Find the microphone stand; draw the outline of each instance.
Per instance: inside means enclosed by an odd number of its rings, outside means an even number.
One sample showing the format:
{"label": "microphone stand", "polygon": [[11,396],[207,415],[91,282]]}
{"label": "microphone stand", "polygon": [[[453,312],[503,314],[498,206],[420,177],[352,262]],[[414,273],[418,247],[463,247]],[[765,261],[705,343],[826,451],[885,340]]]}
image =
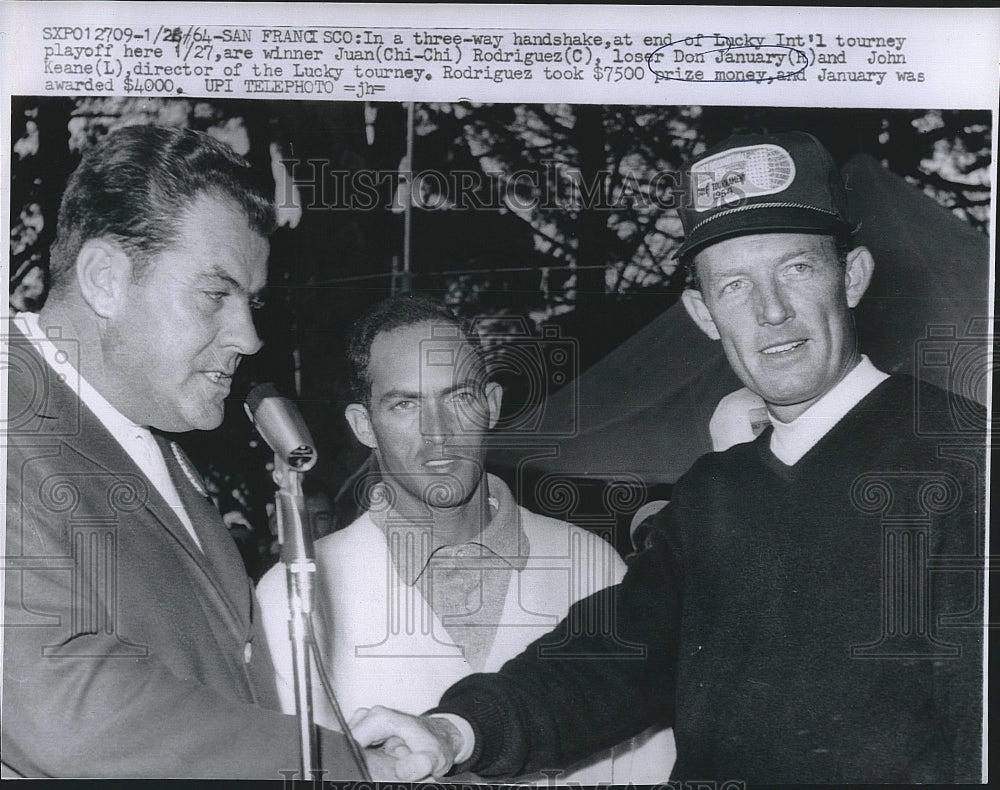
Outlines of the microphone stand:
{"label": "microphone stand", "polygon": [[277,522],[281,547],[280,561],[285,565],[289,608],[289,636],[292,646],[296,708],[299,724],[300,750],[300,777],[306,779],[308,770],[315,780],[319,775],[317,730],[313,718],[311,660],[307,622],[313,607],[313,579],[315,568],[312,533],[305,517],[306,510],[301,481],[302,471],[291,467],[280,455],[276,453],[273,478],[279,489],[276,495]]}
{"label": "microphone stand", "polygon": [[276,498],[276,513],[282,562],[285,566],[289,609],[289,638],[291,642],[295,693],[300,739],[300,771],[303,781],[311,771],[313,780],[321,778],[318,749],[319,738],[314,719],[311,661],[317,661],[316,669],[353,758],[363,778],[370,782],[371,778],[364,754],[351,734],[327,679],[313,631],[311,617],[314,593],[313,579],[316,569],[313,544],[302,487],[302,475],[316,464],[317,452],[307,426],[292,402],[282,397],[271,382],[255,386],[248,394],[243,405],[247,416],[275,455],[273,478],[278,487]]}

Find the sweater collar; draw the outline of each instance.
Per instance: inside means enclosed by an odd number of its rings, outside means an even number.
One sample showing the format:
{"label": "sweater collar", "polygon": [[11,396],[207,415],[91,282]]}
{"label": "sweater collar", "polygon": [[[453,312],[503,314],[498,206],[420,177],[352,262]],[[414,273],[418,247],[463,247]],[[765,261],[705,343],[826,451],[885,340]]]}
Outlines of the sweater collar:
{"label": "sweater collar", "polygon": [[825,435],[868,394],[888,378],[888,374],[877,369],[867,356],[863,355],[857,366],[820,399],[792,421],[785,423],[770,415],[773,428],[770,443],[771,452],[786,465],[793,466]]}

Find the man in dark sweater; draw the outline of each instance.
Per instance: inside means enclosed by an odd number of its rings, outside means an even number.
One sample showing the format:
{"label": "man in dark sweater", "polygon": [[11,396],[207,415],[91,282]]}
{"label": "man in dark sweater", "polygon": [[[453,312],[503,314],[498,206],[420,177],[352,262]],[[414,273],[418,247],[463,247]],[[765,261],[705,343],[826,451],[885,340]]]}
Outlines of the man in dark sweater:
{"label": "man in dark sweater", "polygon": [[[678,750],[672,779],[793,783],[896,782],[975,782],[982,778],[984,414],[978,406],[905,376],[887,376],[858,351],[852,313],[869,284],[874,264],[868,249],[850,243],[844,188],[829,153],[809,134],[731,137],[686,167],[687,202],[680,211],[687,238],[679,251],[693,275],[683,303],[703,332],[722,342],[728,360],[745,385],[766,402],[773,426],[755,441],[700,458],[675,487],[671,503],[653,519],[648,548],[635,557],[622,584],[581,604],[612,616],[609,633],[576,633],[572,617],[494,674],[469,676],[448,689],[437,709],[418,719],[378,708],[355,714],[353,732],[364,745],[381,743],[398,759],[397,774],[441,776],[453,768],[497,778],[559,767],[660,721],[673,724]],[[983,427],[971,440],[953,427],[958,418]],[[643,658],[621,658],[624,643],[642,645]]]}

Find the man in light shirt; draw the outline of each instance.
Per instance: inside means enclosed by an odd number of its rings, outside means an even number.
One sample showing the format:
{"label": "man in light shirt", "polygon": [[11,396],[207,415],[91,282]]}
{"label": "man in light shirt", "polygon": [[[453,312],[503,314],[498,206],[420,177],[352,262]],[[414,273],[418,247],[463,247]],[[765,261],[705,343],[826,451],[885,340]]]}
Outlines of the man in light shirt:
{"label": "man in light shirt", "polygon": [[[615,613],[618,638],[646,646],[644,662],[600,658],[601,640],[563,624],[493,675],[473,675],[452,686],[430,714],[418,719],[383,709],[360,710],[350,724],[361,743],[385,743],[412,776],[445,774],[452,766],[491,778],[558,766],[666,714],[674,729],[678,753],[671,779],[769,783],[978,782],[982,776],[984,417],[981,407],[906,376],[887,376],[859,352],[852,311],[864,294],[875,266],[870,252],[851,243],[844,186],[827,150],[811,135],[792,133],[730,137],[685,167],[682,256],[693,275],[682,301],[699,328],[723,345],[728,361],[747,388],[765,402],[772,425],[756,439],[701,458],[674,487],[670,503],[651,520],[647,548],[633,559],[623,582],[596,603]],[[552,642],[570,644],[569,658],[541,657],[541,649]],[[974,438],[955,427],[959,418],[983,428]]]}
{"label": "man in light shirt", "polygon": [[[409,292],[377,303],[354,323],[346,345],[353,399],[344,413],[357,439],[375,453],[378,472],[360,484],[367,511],[350,525],[316,541],[314,629],[324,665],[343,710],[378,704],[419,714],[433,705],[451,684],[474,671],[494,671],[561,620],[572,603],[621,580],[626,568],[612,546],[597,534],[519,507],[506,483],[483,470],[486,434],[500,416],[501,385],[488,379],[486,365],[471,328],[430,297]],[[547,783],[652,784],[668,774],[674,757],[670,730],[655,726],[555,775],[535,778]],[[288,606],[285,568],[279,565],[266,574],[258,586],[264,626],[274,660],[284,710],[295,709],[293,658],[288,635]],[[336,717],[318,679],[312,683],[317,723],[336,727]]]}
{"label": "man in light shirt", "polygon": [[[214,138],[193,131],[135,126],[113,132],[87,150],[65,189],[50,257],[51,291],[40,313],[15,316],[4,339],[8,387],[3,439],[7,448],[4,578],[2,759],[5,775],[36,777],[199,777],[279,779],[300,764],[296,717],[279,713],[270,661],[253,602],[253,591],[233,541],[180,447],[162,433],[214,429],[222,423],[224,402],[240,359],[262,347],[250,313],[265,282],[273,206],[255,187],[247,163]],[[324,731],[320,742],[328,776],[359,778],[342,734]]]}

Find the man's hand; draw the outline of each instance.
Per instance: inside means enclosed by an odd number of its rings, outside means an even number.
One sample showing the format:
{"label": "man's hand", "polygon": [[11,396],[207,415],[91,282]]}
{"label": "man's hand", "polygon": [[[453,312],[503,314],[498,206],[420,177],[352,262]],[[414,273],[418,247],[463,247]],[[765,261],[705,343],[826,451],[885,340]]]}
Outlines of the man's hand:
{"label": "man's hand", "polygon": [[409,782],[418,780],[411,780],[408,775],[404,778],[397,773],[398,761],[381,748],[370,747],[363,749],[363,754],[370,775],[375,782]]}
{"label": "man's hand", "polygon": [[[461,735],[456,727],[443,718],[414,716],[380,706],[369,709],[361,708],[355,711],[348,724],[354,737],[362,747],[379,747],[381,752],[395,760],[394,770],[395,776],[385,778],[412,782],[445,775],[451,768],[463,744]],[[369,759],[370,764],[378,763],[377,773],[384,774],[384,759]],[[371,754],[374,750],[366,748],[366,753]]]}

